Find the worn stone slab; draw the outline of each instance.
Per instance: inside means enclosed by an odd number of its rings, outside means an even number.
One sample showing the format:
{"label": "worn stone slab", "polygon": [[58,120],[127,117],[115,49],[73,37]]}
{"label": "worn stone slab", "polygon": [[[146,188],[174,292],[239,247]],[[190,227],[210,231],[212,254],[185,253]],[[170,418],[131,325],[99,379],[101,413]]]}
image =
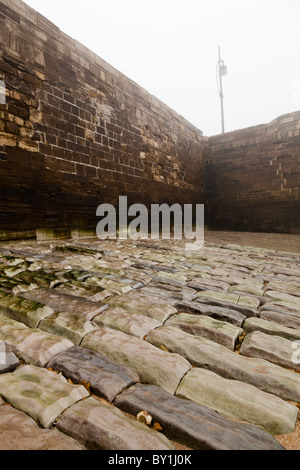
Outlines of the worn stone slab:
{"label": "worn stone slab", "polygon": [[54,422],[63,411],[78,401],[90,395],[83,386],[69,384],[65,378],[48,370],[30,365],[26,365],[17,369],[13,373],[5,374],[0,376],[0,394],[4,400],[11,404],[16,408],[26,413],[38,422],[43,428],[50,428]]}
{"label": "worn stone slab", "polygon": [[[38,302],[30,300],[25,300],[25,298],[20,297],[0,291],[0,312],[9,318],[23,323],[28,326],[32,328],[36,328],[41,320],[46,317],[54,313],[53,309]],[[27,293],[22,293],[22,295],[26,295]]]}
{"label": "worn stone slab", "polygon": [[160,284],[162,283],[151,282],[151,284],[148,284],[147,287],[143,288],[143,292],[165,301],[172,305],[182,300],[192,300],[192,299],[196,293],[196,290],[185,286],[175,286],[168,284]]}
{"label": "worn stone slab", "polygon": [[130,312],[146,316],[156,320],[161,323],[167,320],[169,317],[177,312],[176,308],[166,302],[157,300],[153,304],[153,297],[143,298],[143,294],[140,292],[138,296],[128,295],[117,297],[111,299],[107,302],[110,307],[117,308],[121,308]]}
{"label": "worn stone slab", "polygon": [[135,420],[128,417],[118,409],[112,405],[108,405],[92,397],[78,403],[65,411],[56,423],[56,427],[60,430],[78,440],[86,447],[91,450],[115,450],[119,451],[126,450],[174,450],[174,447],[166,437],[162,434],[149,428],[145,425]]}
{"label": "worn stone slab", "polygon": [[55,335],[64,337],[68,339],[76,345],[79,345],[84,337],[91,332],[98,329],[97,325],[90,321],[86,320],[86,317],[77,316],[69,312],[62,312],[60,313],[56,313],[52,315],[41,321],[39,329]]}
{"label": "worn stone slab", "polygon": [[66,294],[81,297],[96,302],[101,302],[105,299],[111,296],[111,293],[107,290],[103,288],[99,287],[94,287],[86,285],[82,282],[73,281],[71,282],[66,282],[55,287],[55,291]]}
{"label": "worn stone slab", "polygon": [[172,354],[155,347],[147,342],[135,337],[116,330],[104,327],[102,330],[96,331],[85,337],[81,346],[106,356],[134,370],[139,376],[142,382],[160,386],[171,393],[175,393],[177,387],[184,374],[189,370],[191,366],[187,360],[177,354]]}
{"label": "worn stone slab", "polygon": [[1,437],[0,442],[0,450],[11,451],[21,450],[25,451],[44,450],[85,450],[84,447],[71,437],[55,429],[43,429],[30,417],[26,414],[10,406],[2,406],[0,409],[0,433]]}
{"label": "worn stone slab", "polygon": [[201,290],[214,290],[222,292],[226,292],[230,289],[230,284],[224,281],[215,279],[204,279],[200,277],[193,277],[187,284],[187,286],[192,288],[198,291]]}
{"label": "worn stone slab", "polygon": [[113,294],[118,295],[123,295],[132,290],[132,287],[116,280],[103,277],[99,277],[93,276],[95,277],[89,278],[86,280],[86,284],[90,285],[91,286],[99,286],[107,290]]}
{"label": "worn stone slab", "polygon": [[33,329],[29,328],[23,324],[7,318],[0,315],[0,341],[5,342],[6,346],[20,358],[26,362],[40,367],[44,367],[52,357],[74,346],[74,344],[68,340],[42,331],[38,329]]}
{"label": "worn stone slab", "polygon": [[298,414],[298,408],[271,394],[262,391],[252,385],[239,381],[226,379],[209,370],[194,368],[187,373],[182,380],[176,392],[176,396],[188,399],[214,410],[225,417],[257,425],[274,435],[288,434],[294,431]]}
{"label": "worn stone slab", "polygon": [[0,340],[0,374],[11,372],[17,368],[20,364],[19,360],[14,353],[9,350],[5,342]]}
{"label": "worn stone slab", "polygon": [[146,340],[157,346],[162,346],[171,352],[180,354],[184,357],[194,366],[204,368],[212,371],[225,378],[236,380],[251,384],[262,390],[273,394],[287,400],[298,402],[300,401],[300,375],[265,360],[258,358],[246,357],[235,353],[222,345],[208,339],[194,336],[175,328],[167,327],[160,327],[150,332]]}
{"label": "worn stone slab", "polygon": [[186,399],[174,396],[155,386],[137,384],[125,391],[116,398],[114,405],[135,417],[142,410],[146,410],[152,417],[154,421],[159,422],[165,435],[170,439],[197,450],[269,450],[282,449],[279,443],[267,432],[253,425],[227,419],[211,409]]}
{"label": "worn stone slab", "polygon": [[293,352],[294,354],[293,342],[285,338],[266,334],[258,331],[254,331],[246,336],[243,342],[239,353],[248,357],[256,357],[261,358],[286,368],[300,370],[300,364],[293,362]]}
{"label": "worn stone slab", "polygon": [[152,318],[142,315],[129,312],[121,308],[110,308],[93,319],[93,322],[100,327],[107,327],[119,330],[127,334],[135,336],[142,339],[153,329],[159,326],[161,326],[161,322]]}
{"label": "worn stone slab", "polygon": [[135,371],[112,360],[107,357],[77,346],[57,355],[48,363],[48,367],[63,373],[64,376],[70,379],[75,383],[80,383],[84,381],[90,384],[90,388],[92,393],[107,400],[107,401],[112,402],[118,394],[135,383],[139,382],[139,377]]}
{"label": "worn stone slab", "polygon": [[[275,311],[275,310],[271,308],[270,310],[262,310],[260,316],[260,318],[266,320],[273,321],[280,324],[290,328],[299,329],[300,329],[300,315],[293,313],[281,311]],[[264,308],[268,307],[267,303]]]}
{"label": "worn stone slab", "polygon": [[246,319],[244,323],[243,328],[246,333],[250,333],[254,331],[259,331],[266,334],[271,335],[279,336],[287,339],[291,341],[300,340],[300,329],[289,328],[274,322],[275,321],[269,321],[261,318],[251,317],[253,318]]}
{"label": "worn stone slab", "polygon": [[61,293],[53,289],[45,288],[38,288],[22,294],[23,298],[38,302],[39,302],[53,309],[51,313],[58,312],[69,312],[75,315],[83,317],[87,320],[91,320],[98,314],[107,308],[106,304],[90,301],[90,300],[71,295]]}
{"label": "worn stone slab", "polygon": [[197,336],[205,337],[225,346],[234,351],[237,340],[243,333],[243,329],[235,326],[227,322],[217,320],[204,315],[190,314],[181,313],[173,316],[163,325],[172,327],[179,328],[188,333]]}
{"label": "worn stone slab", "polygon": [[297,308],[300,309],[300,297],[289,294],[285,292],[284,292],[268,290],[265,292],[265,296],[273,300],[276,300],[289,302]]}
{"label": "worn stone slab", "polygon": [[226,293],[208,290],[198,292],[195,296],[195,299],[199,302],[208,303],[212,305],[228,308],[239,311],[247,317],[252,316],[258,316],[259,314],[257,309],[260,303],[258,300],[253,297],[242,295],[230,293],[226,292]]}
{"label": "worn stone slab", "polygon": [[263,289],[258,287],[254,284],[255,285],[250,285],[249,283],[241,284],[234,285],[229,288],[229,293],[233,293],[238,294],[238,293],[245,294],[251,294],[259,297],[264,295],[264,291]]}
{"label": "worn stone slab", "polygon": [[247,317],[241,313],[235,310],[227,308],[209,305],[195,301],[181,301],[176,304],[176,307],[179,312],[183,312],[209,316],[218,320],[222,321],[226,321],[234,325],[241,327],[244,321]]}

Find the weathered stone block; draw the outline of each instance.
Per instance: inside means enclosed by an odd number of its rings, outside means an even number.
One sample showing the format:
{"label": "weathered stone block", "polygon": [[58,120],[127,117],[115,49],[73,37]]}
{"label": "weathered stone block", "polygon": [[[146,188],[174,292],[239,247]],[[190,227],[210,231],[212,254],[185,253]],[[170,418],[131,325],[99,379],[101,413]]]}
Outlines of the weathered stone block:
{"label": "weathered stone block", "polygon": [[82,347],[89,349],[104,355],[134,370],[139,376],[142,382],[160,386],[171,393],[174,393],[179,383],[183,376],[191,367],[188,361],[181,356],[163,351],[148,343],[133,336],[128,335],[117,330],[113,330],[108,328],[104,328],[85,337],[82,343]]}
{"label": "weathered stone block", "polygon": [[194,336],[177,329],[169,327],[160,327],[150,332],[146,340],[157,346],[162,346],[172,352],[180,354],[188,360],[192,365],[210,370],[225,378],[236,380],[251,384],[262,390],[278,396],[281,398],[297,402],[300,400],[300,376],[293,371],[288,370],[263,359],[243,356],[235,353],[222,345],[208,339]]}
{"label": "weathered stone block", "polygon": [[168,438],[198,450],[253,450],[282,449],[281,445],[268,433],[256,426],[227,419],[214,411],[195,402],[174,396],[159,387],[147,385],[137,384],[125,391],[116,398],[114,405],[122,410],[135,416],[142,410],[146,410],[152,417],[154,421],[159,422],[162,427],[164,433]]}
{"label": "weathered stone block", "polygon": [[79,403],[66,410],[58,420],[55,426],[60,430],[81,442],[89,449],[94,450],[115,450],[119,451],[126,450],[174,450],[173,446],[164,435],[156,431],[150,429],[145,425],[134,420],[128,417],[114,406],[108,405],[92,397]]}
{"label": "weathered stone block", "polygon": [[188,372],[182,380],[176,392],[177,396],[189,399],[195,402],[212,409],[219,413],[223,416],[232,419],[243,421],[257,425],[274,435],[287,434],[294,431],[298,414],[298,408],[271,394],[264,392],[253,386],[240,381],[226,379],[210,371],[204,369],[196,368]]}
{"label": "weathered stone block", "polygon": [[290,369],[300,370],[300,363],[293,361],[293,352],[294,354],[293,342],[285,338],[277,336],[266,334],[258,331],[254,331],[246,336],[242,344],[240,352],[242,355],[250,357],[257,357]]}
{"label": "weathered stone block", "polygon": [[66,379],[48,370],[28,365],[18,368],[14,373],[5,374],[0,376],[0,394],[4,400],[10,403],[16,408],[26,413],[38,422],[43,428],[50,428],[54,422],[63,411],[78,401],[89,396],[87,390],[82,386],[69,384]]}
{"label": "weathered stone block", "polygon": [[164,325],[180,329],[190,334],[210,339],[229,348],[229,349],[234,350],[237,340],[243,333],[243,329],[235,326],[227,322],[223,322],[204,315],[190,314],[181,313],[181,314],[172,316]]}
{"label": "weathered stone block", "polygon": [[48,367],[63,373],[65,377],[69,378],[75,383],[79,383],[83,381],[90,384],[92,393],[107,400],[107,401],[112,402],[118,394],[128,387],[139,381],[139,376],[132,370],[128,367],[122,365],[106,357],[84,348],[80,347],[75,347],[55,356],[49,363]]}
{"label": "weathered stone block", "polygon": [[132,313],[128,311],[121,308],[111,308],[102,313],[92,320],[100,327],[107,327],[119,330],[127,334],[135,336],[142,339],[153,329],[159,326],[161,326],[161,322],[152,318],[143,315]]}
{"label": "weathered stone block", "polygon": [[23,451],[28,450],[34,451],[39,450],[85,450],[83,446],[70,437],[61,432],[56,429],[43,429],[30,417],[26,414],[10,406],[2,406],[0,409],[0,432],[1,436],[0,445],[0,450],[10,450],[14,451],[19,450]]}

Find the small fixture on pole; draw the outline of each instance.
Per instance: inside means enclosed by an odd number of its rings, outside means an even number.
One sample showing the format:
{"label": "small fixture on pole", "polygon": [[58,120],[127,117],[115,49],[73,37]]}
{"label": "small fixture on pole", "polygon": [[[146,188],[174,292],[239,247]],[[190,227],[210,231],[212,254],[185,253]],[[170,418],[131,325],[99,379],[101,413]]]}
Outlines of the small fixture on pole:
{"label": "small fixture on pole", "polygon": [[221,111],[222,129],[222,133],[226,132],[225,131],[224,118],[224,108],[223,101],[224,97],[223,92],[222,77],[226,75],[227,75],[227,67],[224,63],[224,62],[221,58],[221,50],[220,46],[218,47],[219,53],[219,59],[217,63],[217,79],[218,89],[221,101]]}

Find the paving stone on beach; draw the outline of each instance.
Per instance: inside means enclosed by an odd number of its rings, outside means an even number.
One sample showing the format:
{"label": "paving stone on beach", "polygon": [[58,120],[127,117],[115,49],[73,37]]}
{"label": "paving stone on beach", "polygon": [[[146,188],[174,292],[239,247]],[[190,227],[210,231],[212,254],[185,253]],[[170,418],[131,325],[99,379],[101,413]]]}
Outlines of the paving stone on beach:
{"label": "paving stone on beach", "polygon": [[112,308],[103,312],[93,319],[93,322],[100,327],[107,327],[119,330],[127,334],[135,336],[142,339],[153,329],[159,326],[161,326],[161,322],[152,318],[142,315],[129,312],[121,308]]}
{"label": "paving stone on beach", "polygon": [[18,357],[29,363],[37,366],[44,367],[52,357],[74,346],[74,344],[68,340],[42,331],[38,329],[32,329],[23,324],[7,318],[0,315],[0,341],[4,342],[10,351],[14,352]]}
{"label": "paving stone on beach", "polygon": [[63,373],[64,376],[70,379],[75,383],[80,383],[83,381],[90,384],[91,389],[91,393],[103,398],[110,402],[112,402],[118,394],[135,383],[139,382],[139,377],[135,371],[112,360],[107,357],[77,346],[57,355],[48,363],[48,367]]}
{"label": "paving stone on beach", "polygon": [[43,429],[30,417],[26,414],[10,406],[2,406],[0,409],[0,433],[1,437],[0,442],[0,450],[24,450],[22,451],[29,450],[84,450],[84,447],[71,437],[55,429]]}
{"label": "paving stone on beach", "polygon": [[176,392],[176,396],[188,399],[214,410],[223,416],[228,418],[251,423],[259,426],[274,435],[287,434],[294,431],[298,414],[298,408],[271,394],[262,391],[252,385],[239,381],[226,379],[209,370],[194,368],[187,373],[182,380]]}
{"label": "paving stone on beach", "polygon": [[162,346],[171,352],[176,353],[184,357],[194,366],[210,370],[225,378],[236,380],[251,384],[264,391],[274,394],[281,398],[292,401],[300,402],[300,375],[263,359],[251,357],[246,357],[235,353],[224,346],[217,343],[206,338],[196,337],[178,329],[169,327],[160,327],[148,333],[147,340],[158,347]]}
{"label": "paving stone on beach", "polygon": [[161,283],[152,282],[143,289],[143,293],[145,293],[156,297],[157,298],[164,300],[172,305],[173,305],[179,301],[184,300],[192,300],[192,299],[196,293],[196,290],[185,286],[174,286],[167,284],[162,285]]}
{"label": "paving stone on beach", "polygon": [[247,317],[241,313],[235,310],[227,308],[209,305],[195,301],[181,301],[176,304],[176,307],[179,312],[196,314],[209,316],[218,320],[228,322],[239,327],[242,327],[244,321]]}
{"label": "paving stone on beach", "polygon": [[189,370],[191,366],[188,361],[178,354],[172,354],[155,347],[147,342],[133,336],[124,333],[120,331],[104,327],[98,331],[93,332],[84,338],[81,346],[106,356],[132,369],[139,375],[141,382],[148,383],[160,386],[171,393],[175,393],[177,387],[184,374]]}
{"label": "paving stone on beach", "polygon": [[269,433],[253,425],[227,419],[211,409],[198,404],[192,401],[177,397],[156,386],[138,384],[131,387],[118,396],[114,402],[115,406],[135,417],[142,410],[146,410],[152,417],[154,421],[159,422],[162,427],[163,432],[168,438],[197,450],[278,450],[283,448]]}
{"label": "paving stone on beach", "polygon": [[17,368],[14,372],[0,376],[0,394],[4,400],[11,404],[16,408],[26,413],[38,422],[43,428],[50,428],[54,422],[63,411],[78,401],[89,396],[88,392],[83,386],[69,384],[65,378],[45,369],[29,365]]}
{"label": "paving stone on beach", "polygon": [[72,406],[61,415],[55,426],[60,430],[76,439],[89,449],[94,450],[116,450],[120,451],[125,450],[174,450],[174,447],[166,437],[162,434],[149,428],[145,425],[127,416],[114,406],[106,404],[92,397],[91,397]]}
{"label": "paving stone on beach", "polygon": [[259,331],[266,334],[278,336],[285,338],[291,341],[300,340],[300,328],[298,329],[290,328],[280,324],[273,321],[269,321],[265,319],[261,318],[251,317],[253,318],[246,319],[244,323],[243,328],[246,333],[250,333],[255,331]]}
{"label": "paving stone on beach", "polygon": [[220,344],[222,344],[232,350],[234,350],[238,339],[243,333],[243,329],[235,326],[227,322],[217,320],[207,316],[203,315],[181,313],[173,316],[168,320],[166,321],[164,325],[181,329],[186,332],[193,335],[208,338]]}
{"label": "paving stone on beach", "polygon": [[53,309],[51,315],[55,312],[69,312],[75,315],[83,317],[87,320],[91,320],[108,307],[104,304],[91,301],[90,300],[71,295],[64,294],[54,290],[55,289],[39,288],[22,294],[23,298],[38,302],[39,302]]}
{"label": "paving stone on beach", "polygon": [[[41,320],[54,313],[52,308],[35,301],[27,300],[24,298],[9,294],[7,294],[0,290],[0,312],[9,318],[23,323],[32,328],[36,328]],[[24,293],[25,296],[28,293]]]}
{"label": "paving stone on beach", "polygon": [[285,338],[277,336],[266,334],[259,331],[254,331],[253,333],[247,334],[243,342],[240,350],[240,354],[249,357],[254,357],[261,358],[286,368],[300,370],[300,365],[297,360],[296,363],[293,359],[294,355],[293,356],[294,351],[293,342]]}
{"label": "paving stone on beach", "polygon": [[121,308],[130,312],[146,316],[156,320],[161,323],[167,320],[169,317],[177,312],[176,308],[164,301],[158,301],[156,300],[153,304],[153,297],[149,296],[149,299],[143,298],[142,294],[139,293],[139,296],[127,295],[110,299],[107,303],[110,307],[117,308]]}
{"label": "paving stone on beach", "polygon": [[76,345],[79,345],[84,337],[91,332],[98,329],[97,325],[93,322],[87,320],[83,317],[77,316],[69,312],[63,312],[59,313],[56,313],[52,315],[41,321],[39,328],[40,329],[54,335],[61,336],[66,338]]}

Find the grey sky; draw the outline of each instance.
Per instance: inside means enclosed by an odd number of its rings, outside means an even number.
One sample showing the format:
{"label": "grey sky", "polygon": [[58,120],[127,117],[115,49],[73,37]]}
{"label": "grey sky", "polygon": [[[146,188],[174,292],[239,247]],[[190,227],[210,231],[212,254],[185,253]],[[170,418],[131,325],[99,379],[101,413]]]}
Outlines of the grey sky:
{"label": "grey sky", "polygon": [[222,57],[228,68],[228,75],[223,79],[225,116],[225,130],[229,131],[271,121],[280,115],[300,109],[300,0],[108,0],[25,0],[28,4],[44,15],[72,37],[78,40],[137,83],[163,101],[208,135],[221,133],[220,101],[216,81],[216,66],[218,58],[218,45],[221,45]]}

